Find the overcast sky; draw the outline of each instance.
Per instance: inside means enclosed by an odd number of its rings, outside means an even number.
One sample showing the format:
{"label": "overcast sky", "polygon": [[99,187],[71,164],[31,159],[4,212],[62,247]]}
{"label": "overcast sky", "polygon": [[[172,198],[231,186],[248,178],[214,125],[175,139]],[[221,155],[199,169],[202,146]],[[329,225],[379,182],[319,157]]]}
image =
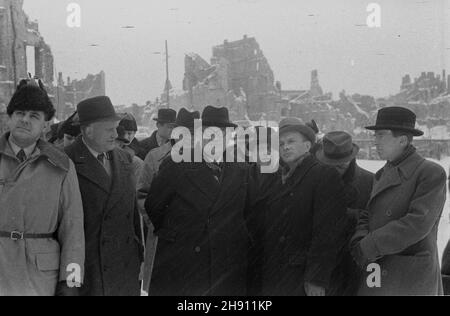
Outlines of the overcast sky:
{"label": "overcast sky", "polygon": [[[53,50],[57,72],[62,71],[65,77],[83,78],[89,73],[106,72],[107,93],[115,104],[143,103],[160,95],[164,87],[165,69],[163,56],[152,53],[164,51],[164,39],[169,41],[171,81],[175,89],[181,89],[184,72],[184,53],[196,52],[209,62],[212,54],[212,47],[222,43],[224,39],[239,40],[245,34],[256,37],[275,74],[275,79],[281,81],[284,89],[301,89],[309,87],[311,70],[318,69],[321,84],[324,90],[333,92],[335,97],[343,89],[350,93],[370,94],[379,97],[398,92],[402,75],[419,76],[421,71],[434,71],[440,73],[445,67],[450,74],[450,7],[449,0],[381,0],[375,1],[353,0],[127,0],[24,0],[24,7],[31,19],[39,20],[40,32]],[[369,13],[365,11],[370,2],[377,2],[381,7],[381,28],[369,28],[365,25]],[[74,1],[81,6],[81,28],[69,28],[66,23],[68,15],[67,6]],[[131,24],[135,29],[121,28]]]}

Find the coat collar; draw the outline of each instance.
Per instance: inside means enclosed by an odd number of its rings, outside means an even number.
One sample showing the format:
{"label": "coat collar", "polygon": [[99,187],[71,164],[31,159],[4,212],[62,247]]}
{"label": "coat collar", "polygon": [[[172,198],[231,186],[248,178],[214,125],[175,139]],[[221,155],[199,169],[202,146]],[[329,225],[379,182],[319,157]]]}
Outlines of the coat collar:
{"label": "coat collar", "polygon": [[111,179],[104,168],[100,164],[85,145],[80,135],[73,145],[74,153],[73,160],[76,166],[77,173],[97,185],[107,193],[109,193],[111,188]]}
{"label": "coat collar", "polygon": [[419,166],[421,164],[426,160],[417,153],[414,153],[407,158],[397,166],[390,167],[386,164],[377,174],[381,174],[380,178],[374,182],[374,189],[373,187],[371,198],[369,203],[377,196],[383,192],[388,189],[396,186],[401,185],[404,180],[407,180],[412,177],[412,176]]}
{"label": "coat collar", "polygon": [[[43,140],[39,139],[36,145],[36,149],[32,155],[32,162],[41,158],[45,159],[52,165],[67,172],[70,167],[70,162],[68,157],[64,153],[60,151],[50,144]],[[16,158],[10,146],[8,141],[10,133],[8,132],[1,136],[0,141],[0,154],[8,156],[14,158]]]}

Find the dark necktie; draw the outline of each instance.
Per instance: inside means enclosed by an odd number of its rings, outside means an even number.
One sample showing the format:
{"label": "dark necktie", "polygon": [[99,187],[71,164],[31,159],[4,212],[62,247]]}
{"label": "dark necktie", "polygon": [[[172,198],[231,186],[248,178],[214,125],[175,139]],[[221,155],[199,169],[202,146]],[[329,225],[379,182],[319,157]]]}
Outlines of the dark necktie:
{"label": "dark necktie", "polygon": [[20,163],[24,163],[22,162],[26,161],[27,157],[23,149],[22,149],[17,153],[16,157],[19,159]]}
{"label": "dark necktie", "polygon": [[100,153],[97,157],[98,161],[103,165],[104,165],[105,158],[105,154],[103,152],[101,155]]}

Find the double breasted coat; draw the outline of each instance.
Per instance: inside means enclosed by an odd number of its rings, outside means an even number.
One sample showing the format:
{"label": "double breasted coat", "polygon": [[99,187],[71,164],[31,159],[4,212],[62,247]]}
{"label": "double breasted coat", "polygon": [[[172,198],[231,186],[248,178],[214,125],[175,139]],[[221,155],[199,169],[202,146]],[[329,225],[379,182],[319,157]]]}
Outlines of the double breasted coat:
{"label": "double breasted coat", "polygon": [[[442,283],[437,245],[437,232],[446,197],[446,175],[444,169],[437,164],[426,160],[415,152],[410,155],[397,166],[391,166],[387,165],[377,173],[367,211],[361,216],[358,226],[358,230],[354,238],[363,238],[359,243],[364,256],[378,264],[381,269],[381,287],[369,287],[364,277],[359,291],[359,295],[442,295]],[[368,278],[372,271],[366,273]]]}
{"label": "double breasted coat", "polygon": [[53,296],[58,282],[66,282],[71,273],[72,264],[78,264],[81,279],[83,271],[85,254],[83,222],[83,212],[80,192],[74,165],[65,154],[61,152],[45,141],[39,140],[35,150],[25,162],[21,163],[16,157],[8,142],[9,133],[0,137],[0,231],[5,232],[17,231],[27,234],[53,234],[55,238],[14,240],[5,237],[0,239],[0,296]]}
{"label": "double breasted coat", "polygon": [[139,279],[140,266],[142,258],[141,249],[139,242],[139,220],[137,210],[135,185],[131,155],[119,149],[110,152],[112,169],[112,177],[108,175],[104,168],[90,152],[79,136],[73,145],[66,148],[67,153],[74,163],[78,176],[83,203],[86,244],[86,267],[85,282],[81,289],[81,294],[89,296],[131,296],[140,294]]}
{"label": "double breasted coat", "polygon": [[265,181],[269,181],[266,177],[272,177],[270,185],[264,184],[269,189],[263,196],[258,199],[257,205],[263,209],[256,210],[263,221],[262,239],[261,243],[263,247],[262,277],[262,295],[281,295],[286,296],[305,295],[304,286],[306,282],[329,289],[332,271],[336,268],[338,249],[342,246],[343,240],[342,225],[338,225],[346,217],[346,208],[343,191],[343,183],[338,173],[330,167],[323,165],[311,155],[303,160],[285,184],[282,183],[281,170],[274,174],[265,176]]}
{"label": "double breasted coat", "polygon": [[159,237],[149,295],[209,296],[237,296],[246,295],[247,256],[250,239],[246,222],[248,206],[251,201],[249,168],[244,164],[223,163],[221,175],[215,175],[213,170],[204,163],[174,163],[169,156],[163,163],[157,176],[153,181],[145,207],[155,228],[155,235]]}

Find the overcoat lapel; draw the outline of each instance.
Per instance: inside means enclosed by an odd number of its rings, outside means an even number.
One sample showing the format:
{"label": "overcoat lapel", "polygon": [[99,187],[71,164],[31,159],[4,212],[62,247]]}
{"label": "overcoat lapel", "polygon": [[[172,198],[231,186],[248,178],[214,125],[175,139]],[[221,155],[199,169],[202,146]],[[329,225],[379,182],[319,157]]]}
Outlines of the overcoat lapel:
{"label": "overcoat lapel", "polygon": [[76,167],[77,173],[81,176],[87,179],[91,182],[96,185],[108,194],[110,193],[111,185],[111,180],[105,169],[103,167],[94,156],[90,153],[88,149],[83,142],[80,136],[76,141],[76,150],[74,159],[74,163]]}

